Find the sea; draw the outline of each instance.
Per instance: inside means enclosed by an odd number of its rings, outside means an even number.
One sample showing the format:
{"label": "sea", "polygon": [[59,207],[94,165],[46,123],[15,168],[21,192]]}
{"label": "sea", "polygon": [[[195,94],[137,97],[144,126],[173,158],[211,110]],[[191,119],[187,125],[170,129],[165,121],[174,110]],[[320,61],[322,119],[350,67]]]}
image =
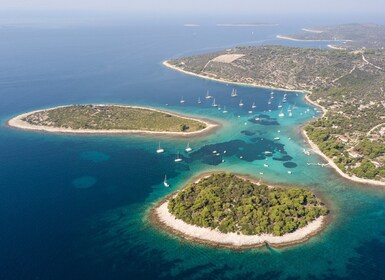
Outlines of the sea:
{"label": "sea", "polygon": [[[278,25],[234,26],[218,26],[217,23],[229,23],[229,18],[202,17],[185,19],[178,17],[135,19],[130,17],[110,20],[55,20],[54,16],[45,20],[12,18],[2,19],[0,29],[0,279],[289,279],[385,279],[385,189],[346,181],[330,168],[317,165],[324,162],[317,154],[303,152],[310,149],[301,135],[301,127],[321,114],[317,109],[304,101],[302,93],[232,85],[202,79],[170,70],[162,65],[163,60],[232,48],[236,46],[281,44],[291,46],[325,48],[328,42],[293,42],[276,39],[276,35],[297,32],[303,27],[360,21],[384,23],[381,17],[321,17],[275,15],[258,17],[232,18],[231,22],[272,22]],[[187,241],[156,228],[148,220],[149,211],[159,200],[183,187],[192,177],[211,170],[247,174],[273,185],[299,186],[313,191],[323,199],[331,211],[328,224],[321,233],[304,243],[284,248],[265,247],[240,251],[216,248]],[[199,137],[183,138],[124,135],[82,135],[54,134],[14,129],[6,125],[8,119],[25,112],[61,105],[90,103],[142,105],[221,122],[221,128],[211,134]],[[212,101],[204,98],[208,89],[221,109],[212,106]],[[165,188],[162,182],[166,174],[171,187]],[[238,98],[229,97],[233,87],[238,91]],[[162,154],[155,153],[159,143],[166,151]],[[189,154],[184,151],[188,141],[193,150]],[[183,161],[178,164],[174,160],[179,151]],[[287,100],[282,109],[277,108],[285,95]],[[245,106],[238,106],[241,98]]]}

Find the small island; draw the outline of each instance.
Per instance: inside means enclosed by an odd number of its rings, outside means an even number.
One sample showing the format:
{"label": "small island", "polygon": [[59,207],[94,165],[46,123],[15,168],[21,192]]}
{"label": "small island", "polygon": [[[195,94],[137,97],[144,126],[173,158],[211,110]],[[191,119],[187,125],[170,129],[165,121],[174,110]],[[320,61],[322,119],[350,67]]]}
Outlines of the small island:
{"label": "small island", "polygon": [[197,119],[169,112],[148,108],[132,106],[98,104],[100,105],[77,105],[61,106],[44,110],[35,111],[23,114],[9,120],[8,125],[12,127],[29,130],[35,130],[59,133],[90,133],[94,134],[101,133],[131,133],[140,134],[144,133],[173,135],[178,136],[184,136],[205,133],[218,125],[210,121]]}
{"label": "small island", "polygon": [[199,179],[162,201],[151,211],[151,220],[156,224],[179,236],[191,240],[216,246],[237,249],[242,249],[262,246],[267,243],[273,246],[284,246],[304,241],[319,232],[325,223],[325,218],[329,212],[325,205],[310,191],[295,187],[272,187],[252,181],[247,178],[230,173],[212,173],[200,176]]}

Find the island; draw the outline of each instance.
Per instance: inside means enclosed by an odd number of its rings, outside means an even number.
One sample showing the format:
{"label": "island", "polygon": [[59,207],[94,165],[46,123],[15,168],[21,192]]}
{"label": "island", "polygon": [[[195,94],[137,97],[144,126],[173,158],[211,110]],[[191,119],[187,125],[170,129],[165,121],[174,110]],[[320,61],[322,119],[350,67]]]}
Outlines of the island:
{"label": "island", "polygon": [[308,101],[319,108],[323,113],[319,118],[308,123],[304,128],[304,137],[312,146],[314,151],[320,154],[341,175],[348,179],[363,183],[385,185],[385,52],[384,48],[364,48],[357,50],[323,49],[302,48],[279,46],[252,46],[250,47],[238,47],[213,53],[184,57],[164,62],[165,66],[184,73],[229,84],[234,84],[304,92]]}
{"label": "island", "polygon": [[187,239],[219,247],[226,247],[236,249],[242,249],[263,246],[267,244],[274,246],[286,246],[304,241],[321,231],[326,222],[326,218],[329,212],[326,206],[311,192],[302,188],[294,187],[274,187],[259,183],[244,176],[220,172],[215,172],[208,174],[203,174],[180,190],[163,200],[151,210],[150,219],[157,225],[177,235]]}
{"label": "island", "polygon": [[350,50],[366,48],[377,49],[383,48],[385,45],[385,30],[384,26],[376,24],[363,24],[353,23],[351,24],[345,24],[329,26],[324,26],[313,28],[302,28],[302,33],[287,35],[277,35],[277,38],[295,41],[325,41],[330,42],[329,47],[339,49],[350,49]]}
{"label": "island", "polygon": [[153,134],[181,136],[188,136],[206,133],[219,125],[212,121],[198,119],[155,109],[142,107],[121,105],[94,104],[88,105],[77,105],[61,106],[27,113],[14,117],[8,121],[8,126],[28,130],[35,130],[58,133],[80,133],[84,134],[89,133],[93,134],[120,133],[149,134]]}

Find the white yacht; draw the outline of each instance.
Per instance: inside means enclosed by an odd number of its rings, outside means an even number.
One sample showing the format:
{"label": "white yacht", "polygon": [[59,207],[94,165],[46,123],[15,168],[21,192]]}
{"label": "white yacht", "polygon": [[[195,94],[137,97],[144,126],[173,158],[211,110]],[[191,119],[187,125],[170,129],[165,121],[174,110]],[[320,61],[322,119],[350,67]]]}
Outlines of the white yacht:
{"label": "white yacht", "polygon": [[187,146],[185,150],[187,153],[192,151],[192,149],[189,144],[188,142],[187,145]]}
{"label": "white yacht", "polygon": [[212,107],[218,107],[218,106],[215,101],[215,97],[213,100]]}
{"label": "white yacht", "polygon": [[197,103],[200,104],[202,103],[200,97],[198,97],[198,99]]}
{"label": "white yacht", "polygon": [[284,111],[282,109],[278,116],[280,117],[284,117],[286,115],[282,112]]}
{"label": "white yacht", "polygon": [[180,101],[180,102],[182,105],[185,101],[183,97],[183,95]]}
{"label": "white yacht", "polygon": [[255,102],[253,102],[251,109],[252,107],[252,109],[256,108]]}
{"label": "white yacht", "polygon": [[210,99],[213,97],[209,95],[209,90],[207,90],[206,94],[205,99]]}
{"label": "white yacht", "polygon": [[231,93],[231,97],[237,97],[238,95],[236,89],[233,89]]}
{"label": "white yacht", "polygon": [[165,187],[169,187],[170,185],[167,181],[167,177],[165,174],[164,182],[163,183]]}
{"label": "white yacht", "polygon": [[229,111],[227,111],[225,105],[223,108],[223,111],[221,112],[226,113]]}
{"label": "white yacht", "polygon": [[174,161],[177,162],[181,162],[182,160],[183,159],[179,157],[179,151],[176,158]]}
{"label": "white yacht", "polygon": [[241,99],[239,105],[240,107],[244,106],[244,104]]}
{"label": "white yacht", "polygon": [[156,151],[159,155],[159,153],[163,153],[164,151],[163,147],[162,149],[159,142],[158,146],[158,149]]}

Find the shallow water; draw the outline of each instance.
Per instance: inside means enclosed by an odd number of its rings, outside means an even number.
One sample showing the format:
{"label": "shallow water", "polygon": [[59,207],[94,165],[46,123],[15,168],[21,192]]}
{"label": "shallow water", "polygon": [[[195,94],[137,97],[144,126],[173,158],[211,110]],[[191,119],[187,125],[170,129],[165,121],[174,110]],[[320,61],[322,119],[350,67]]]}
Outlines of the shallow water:
{"label": "shallow water", "polygon": [[[197,28],[187,28],[178,23],[159,25],[59,28],[1,29],[2,43],[0,47],[0,117],[3,124],[0,129],[0,279],[233,279],[370,279],[385,279],[383,260],[385,256],[385,189],[359,185],[340,178],[330,168],[306,165],[323,161],[316,155],[305,155],[302,150],[308,148],[300,135],[300,126],[319,114],[313,107],[305,103],[301,94],[276,91],[271,106],[267,104],[271,90],[247,87],[237,87],[239,98],[230,98],[232,86],[183,75],[163,67],[160,61],[176,56],[220,49],[243,43],[278,43],[273,39],[276,34],[302,27],[299,21],[276,27],[222,28],[208,24]],[[331,208],[331,222],[322,233],[303,244],[281,249],[266,248],[244,251],[233,251],[194,244],[159,231],[148,223],[147,214],[156,201],[183,186],[192,177],[207,170],[223,170],[253,175],[273,184],[299,185],[317,192]],[[195,116],[210,118],[223,123],[222,128],[213,134],[193,139],[151,138],[140,136],[94,136],[58,135],[15,130],[4,126],[7,119],[22,112],[65,104],[93,102],[146,105]],[[227,113],[212,107],[211,102],[203,99],[207,89],[222,108],[226,105]],[[285,117],[280,118],[277,106],[285,93],[288,100],[284,105]],[[159,155],[155,153],[159,140],[166,152]],[[162,183],[165,173],[169,179],[170,188],[164,188]],[[189,155],[184,152],[188,140],[193,150]],[[180,163],[173,162],[178,151],[184,160]],[[291,117],[286,113],[289,106],[296,106]],[[245,104],[241,109],[238,104],[240,97]],[[182,95],[186,101],[182,106],[179,101]],[[257,107],[249,114],[253,101]],[[203,104],[196,104],[199,96]]]}

